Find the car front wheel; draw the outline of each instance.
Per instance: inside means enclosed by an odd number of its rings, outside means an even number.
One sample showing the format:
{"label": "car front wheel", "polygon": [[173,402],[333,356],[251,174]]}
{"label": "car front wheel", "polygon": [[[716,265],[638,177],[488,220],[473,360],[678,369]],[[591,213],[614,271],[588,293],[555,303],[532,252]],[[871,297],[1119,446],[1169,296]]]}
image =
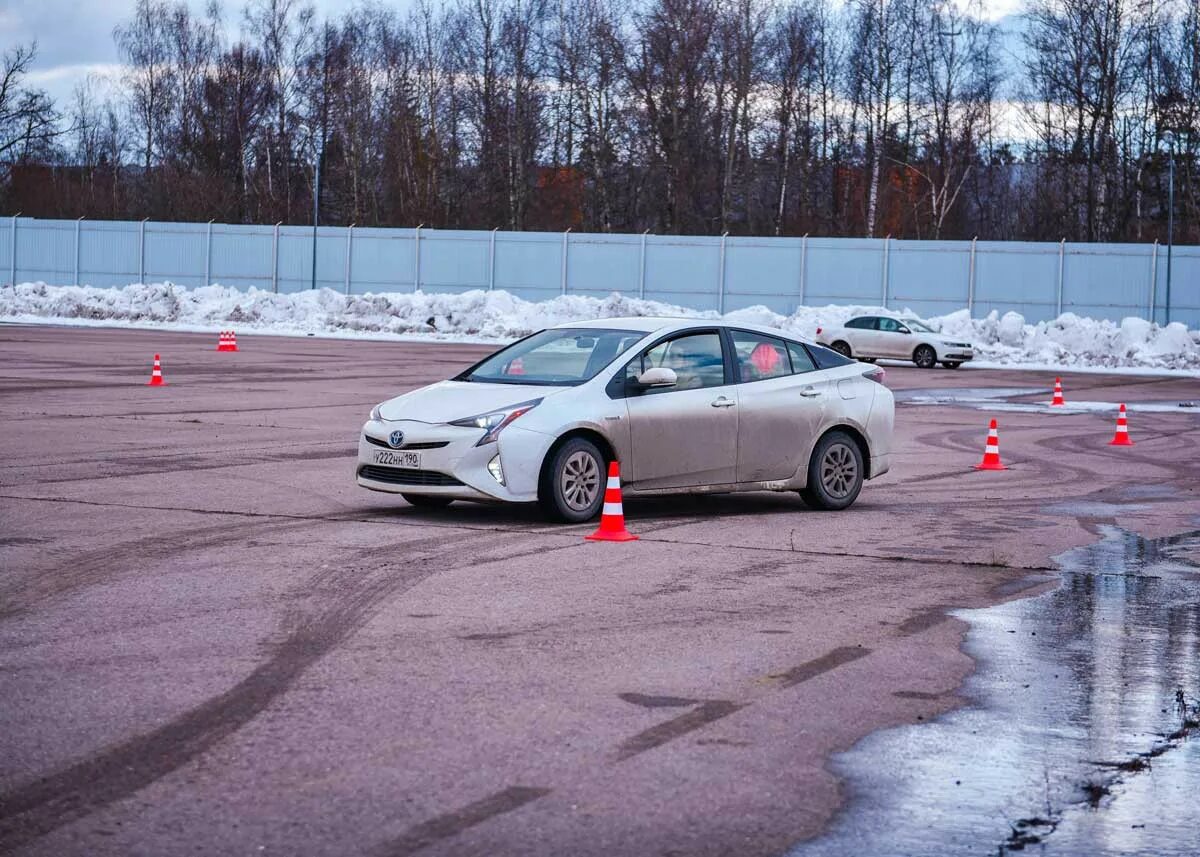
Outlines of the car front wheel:
{"label": "car front wheel", "polygon": [[595,444],[584,438],[578,437],[570,440],[557,449],[544,469],[539,484],[538,500],[545,514],[553,520],[571,523],[581,523],[592,519],[598,515],[603,505],[607,479],[605,459]]}
{"label": "car front wheel", "polygon": [[951,369],[955,369],[959,368],[962,364],[958,361],[947,361],[942,364],[944,368]]}
{"label": "car front wheel", "polygon": [[862,489],[865,473],[862,451],[852,437],[841,431],[832,431],[820,439],[810,459],[807,486],[800,493],[806,504],[817,510],[841,510],[851,506]]}
{"label": "car front wheel", "polygon": [[924,369],[929,369],[934,367],[937,361],[935,349],[927,345],[921,345],[916,348],[913,354],[913,361],[917,367]]}

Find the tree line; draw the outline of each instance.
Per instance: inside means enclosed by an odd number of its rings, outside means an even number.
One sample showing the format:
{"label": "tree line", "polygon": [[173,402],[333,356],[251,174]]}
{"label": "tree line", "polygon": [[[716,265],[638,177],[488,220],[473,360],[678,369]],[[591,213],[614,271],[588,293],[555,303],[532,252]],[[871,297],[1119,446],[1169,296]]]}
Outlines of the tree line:
{"label": "tree line", "polygon": [[0,73],[0,209],[40,216],[311,224],[316,190],[321,224],[681,233],[1108,241],[1166,239],[1168,131],[1174,136],[1176,242],[1200,242],[1200,2],[1196,0],[1027,0],[1016,37],[1006,38],[972,0],[419,0],[404,12],[367,1],[337,19],[323,20],[306,0],[251,0],[227,20],[215,3],[199,14],[180,0],[134,0],[130,16],[112,33],[123,64],[119,80],[88,79],[62,104],[26,84],[37,46],[9,48]]}

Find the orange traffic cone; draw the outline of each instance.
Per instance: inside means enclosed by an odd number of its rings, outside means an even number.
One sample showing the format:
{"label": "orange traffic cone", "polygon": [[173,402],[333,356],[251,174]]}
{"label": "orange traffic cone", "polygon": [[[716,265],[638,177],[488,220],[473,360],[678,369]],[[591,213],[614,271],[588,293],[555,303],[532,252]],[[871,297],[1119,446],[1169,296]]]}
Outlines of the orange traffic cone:
{"label": "orange traffic cone", "polygon": [[155,354],[151,377],[147,385],[150,386],[164,386],[167,384],[163,379],[159,354]]}
{"label": "orange traffic cone", "polygon": [[998,443],[998,425],[996,419],[991,419],[989,427],[989,431],[982,462],[974,466],[978,470],[1003,470],[1007,469],[1001,462]]}
{"label": "orange traffic cone", "polygon": [[1109,445],[1130,446],[1135,443],[1129,438],[1126,411],[1126,405],[1121,403],[1118,414],[1116,430],[1114,438],[1110,441]]}
{"label": "orange traffic cone", "polygon": [[1061,379],[1056,377],[1053,398],[1050,406],[1065,406],[1065,402],[1062,389]]}
{"label": "orange traffic cone", "polygon": [[608,477],[600,526],[594,533],[586,536],[586,540],[624,542],[638,539],[638,536],[629,533],[625,527],[620,487],[619,465],[617,461],[611,461],[609,467]]}
{"label": "orange traffic cone", "polygon": [[219,335],[219,340],[217,350],[219,352],[237,352],[238,348],[236,340],[236,335],[234,331],[222,331]]}

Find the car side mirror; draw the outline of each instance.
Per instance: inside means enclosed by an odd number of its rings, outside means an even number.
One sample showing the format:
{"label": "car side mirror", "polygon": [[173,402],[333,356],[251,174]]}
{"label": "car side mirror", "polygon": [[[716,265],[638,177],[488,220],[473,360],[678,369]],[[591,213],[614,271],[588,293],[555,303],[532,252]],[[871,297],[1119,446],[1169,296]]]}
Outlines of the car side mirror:
{"label": "car side mirror", "polygon": [[678,381],[676,372],[670,368],[662,367],[655,367],[647,370],[637,377],[637,384],[644,388],[666,388],[675,386]]}
{"label": "car side mirror", "polygon": [[898,328],[898,332],[902,334],[911,334],[911,330],[906,327],[902,326]]}

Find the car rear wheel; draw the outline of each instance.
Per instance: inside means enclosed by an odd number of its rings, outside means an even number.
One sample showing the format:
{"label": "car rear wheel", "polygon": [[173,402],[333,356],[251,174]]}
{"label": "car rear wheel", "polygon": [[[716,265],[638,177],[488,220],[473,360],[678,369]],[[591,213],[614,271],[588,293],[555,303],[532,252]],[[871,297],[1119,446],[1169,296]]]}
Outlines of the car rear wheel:
{"label": "car rear wheel", "polygon": [[544,469],[539,484],[539,503],[547,516],[554,520],[572,523],[581,523],[592,519],[598,515],[603,505],[607,479],[605,458],[595,444],[581,436],[568,441],[557,449]]}
{"label": "car rear wheel", "polygon": [[850,358],[851,356],[851,348],[847,342],[839,340],[831,344],[830,348],[845,357]]}
{"label": "car rear wheel", "polygon": [[448,506],[453,502],[453,498],[436,495],[429,495],[402,493],[403,499],[411,505],[420,508],[444,508]]}
{"label": "car rear wheel", "polygon": [[960,361],[947,361],[942,363],[943,367],[949,369],[957,369],[962,365]]}
{"label": "car rear wheel", "polygon": [[918,368],[927,369],[933,368],[936,364],[936,353],[934,349],[927,345],[920,345],[914,350],[913,357],[913,361]]}
{"label": "car rear wheel", "polygon": [[808,484],[800,493],[806,504],[815,509],[824,510],[841,510],[850,506],[860,493],[864,480],[865,470],[861,451],[853,438],[841,431],[833,431],[822,437],[813,452],[808,469]]}

